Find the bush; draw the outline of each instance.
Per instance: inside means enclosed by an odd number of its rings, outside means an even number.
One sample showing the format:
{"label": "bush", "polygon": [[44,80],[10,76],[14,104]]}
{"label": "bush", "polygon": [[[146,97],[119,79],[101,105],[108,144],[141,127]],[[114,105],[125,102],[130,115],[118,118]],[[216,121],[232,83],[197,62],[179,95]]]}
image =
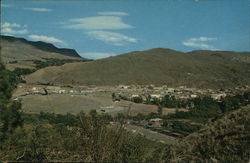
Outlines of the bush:
{"label": "bush", "polygon": [[46,61],[37,60],[33,60],[33,63],[37,66],[34,66],[38,69],[44,68],[50,66],[60,66],[66,63],[80,62],[84,62],[81,60],[65,59],[48,58],[47,58],[42,58]]}
{"label": "bush", "polygon": [[15,88],[18,82],[17,78],[14,74],[9,71],[5,69],[4,65],[0,62],[0,147],[1,149],[3,144],[6,139],[7,139],[8,135],[12,133],[17,127],[22,125],[22,121],[20,112],[18,111],[21,109],[21,105],[19,102],[10,100],[13,89]]}
{"label": "bush", "polygon": [[[3,150],[0,151],[0,161],[12,160],[23,161],[65,161],[98,162],[132,162],[145,161],[155,149],[157,147],[159,147],[158,143],[146,139],[140,136],[129,133],[124,129],[124,125],[125,121],[121,120],[116,126],[109,126],[109,117],[104,115],[97,114],[96,111],[92,111],[88,114],[81,113],[77,115],[62,115],[42,113],[39,115],[31,115],[32,119],[36,119],[37,124],[27,123],[28,117],[27,115],[25,119],[25,124],[23,128],[19,128],[12,133],[6,140],[3,145]],[[66,122],[64,123],[60,120],[65,120],[67,119],[73,123]],[[66,126],[67,123],[73,126]],[[75,123],[76,120],[79,123]]]}
{"label": "bush", "polygon": [[34,72],[35,70],[34,69],[24,68],[16,68],[12,71],[16,76],[20,76],[30,74]]}
{"label": "bush", "polygon": [[142,97],[138,97],[140,96],[136,97],[132,97],[131,101],[137,103],[142,103],[143,101]]}
{"label": "bush", "polygon": [[190,125],[192,124],[176,121],[174,121],[173,124],[173,126],[172,126],[175,132],[179,132],[179,131],[183,132],[182,131],[190,133],[197,131],[202,127],[195,125]]}

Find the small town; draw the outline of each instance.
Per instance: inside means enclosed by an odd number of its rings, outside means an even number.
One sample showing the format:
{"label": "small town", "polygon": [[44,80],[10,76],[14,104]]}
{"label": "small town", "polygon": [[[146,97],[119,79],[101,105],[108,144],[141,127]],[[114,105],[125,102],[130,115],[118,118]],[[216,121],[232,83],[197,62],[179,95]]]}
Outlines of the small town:
{"label": "small town", "polygon": [[249,37],[250,29],[249,0],[72,0],[39,0],[0,0],[0,157],[0,162],[55,163],[59,162],[108,163],[244,163],[250,163],[250,55]]}
{"label": "small town", "polygon": [[137,98],[141,99],[141,103],[145,103],[150,96],[151,100],[156,99],[160,100],[167,95],[173,97],[180,100],[186,100],[201,97],[209,96],[215,100],[219,100],[224,97],[231,96],[244,93],[250,91],[250,87],[248,85],[240,86],[234,88],[226,89],[221,89],[217,90],[207,89],[189,88],[182,86],[175,88],[170,88],[166,86],[154,86],[153,84],[144,86],[128,85],[120,85],[116,87],[112,87],[104,86],[106,87],[94,86],[57,86],[35,85],[31,85],[19,84],[18,88],[15,92],[13,98],[17,99],[22,96],[35,95],[48,95],[57,94],[78,95],[82,95],[86,96],[100,92],[110,93],[114,101],[118,101],[122,99],[125,100],[132,101]]}
{"label": "small town", "polygon": [[[170,88],[165,85],[161,86],[148,85],[144,86],[128,85],[120,85],[115,87],[85,86],[69,86],[33,85],[19,84],[13,95],[13,99],[22,101],[25,111],[26,105],[30,108],[37,107],[37,105],[34,105],[36,98],[43,97],[48,98],[40,104],[44,104],[49,102],[54,108],[59,106],[53,101],[55,96],[57,100],[62,101],[68,97],[73,98],[80,98],[81,103],[75,103],[75,106],[86,110],[81,106],[89,102],[92,106],[95,103],[101,103],[95,107],[96,111],[102,114],[109,114],[116,116],[120,113],[125,113],[129,110],[130,113],[126,123],[129,131],[147,135],[147,132],[150,130],[156,133],[174,137],[176,139],[183,137],[189,133],[187,132],[175,132],[173,129],[173,123],[177,122],[184,122],[195,126],[199,126],[202,124],[185,119],[175,120],[177,119],[164,119],[162,117],[179,112],[189,112],[194,107],[193,105],[175,106],[170,107],[166,106],[161,106],[161,112],[159,115],[159,105],[156,101],[160,102],[163,101],[164,97],[172,97],[178,101],[186,101],[206,97],[210,97],[214,100],[219,102],[224,98],[228,96],[233,96],[250,92],[250,88],[248,85],[227,89],[211,90],[213,89],[205,89],[189,88],[182,86],[175,88]],[[144,115],[144,118],[133,118],[139,115]],[[146,129],[146,134],[141,131],[142,128]],[[65,113],[64,108],[61,106],[62,113]],[[159,141],[164,142],[161,138]],[[91,101],[94,99],[98,101]]]}

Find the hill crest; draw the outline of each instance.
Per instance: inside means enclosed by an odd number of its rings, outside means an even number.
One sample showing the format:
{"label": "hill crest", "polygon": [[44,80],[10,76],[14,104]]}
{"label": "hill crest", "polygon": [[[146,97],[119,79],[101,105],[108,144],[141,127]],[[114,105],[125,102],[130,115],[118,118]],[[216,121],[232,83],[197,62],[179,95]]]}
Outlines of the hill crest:
{"label": "hill crest", "polygon": [[250,53],[220,52],[210,52],[215,55],[204,55],[197,53],[184,53],[167,49],[158,48],[139,52],[133,52],[111,57],[84,63],[76,63],[66,64],[60,67],[50,67],[38,71],[26,77],[28,83],[38,83],[42,81],[47,83],[60,84],[96,85],[117,85],[121,84],[130,85],[136,84],[137,85],[145,85],[150,84],[161,85],[165,84],[171,87],[182,86],[202,88],[224,88],[233,87],[241,85],[250,85],[250,65],[245,58],[250,58]]}
{"label": "hill crest", "polygon": [[34,47],[43,51],[58,53],[59,53],[66,56],[73,57],[81,58],[81,56],[75,51],[77,50],[64,48],[59,48],[50,43],[48,43],[41,41],[30,41],[23,38],[19,38],[10,36],[5,36],[1,35],[1,41],[4,40],[9,42],[13,42],[18,41],[22,42],[26,44],[34,46]]}

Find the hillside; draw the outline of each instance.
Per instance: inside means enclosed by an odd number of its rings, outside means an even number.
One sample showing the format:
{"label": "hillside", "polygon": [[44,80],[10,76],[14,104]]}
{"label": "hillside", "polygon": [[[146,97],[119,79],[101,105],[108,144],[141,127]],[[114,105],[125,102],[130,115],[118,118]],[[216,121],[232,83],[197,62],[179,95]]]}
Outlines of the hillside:
{"label": "hillside", "polygon": [[26,80],[30,83],[41,83],[66,84],[98,85],[138,84],[142,85],[149,84],[154,84],[159,85],[166,84],[169,86],[179,86],[184,85],[189,87],[210,88],[217,88],[232,87],[240,85],[250,85],[250,65],[249,63],[250,53],[223,52],[221,51],[195,51],[187,53],[183,53],[169,49],[158,48],[145,51],[137,52],[133,52],[117,56],[84,63],[74,63],[66,64],[60,67],[51,67],[40,70],[26,77]]}
{"label": "hillside", "polygon": [[43,58],[49,58],[70,59],[79,59],[81,58],[78,53],[74,50],[72,49],[58,48],[53,45],[52,44],[39,41],[37,42],[29,41],[23,38],[18,38],[10,36],[1,36],[1,56],[4,62],[24,60],[40,60]]}
{"label": "hillside", "polygon": [[227,114],[222,117],[212,121],[199,131],[188,136],[181,142],[179,146],[174,147],[173,151],[167,153],[167,162],[186,162],[187,160],[193,162],[200,162],[202,159],[202,162],[249,162],[250,138],[249,140],[250,130],[249,125],[250,119],[250,106],[247,106]]}
{"label": "hillside", "polygon": [[5,63],[6,64],[6,68],[10,70],[14,70],[16,68],[21,68],[36,69],[36,64],[34,63],[35,61],[42,62],[46,62],[49,60],[66,61],[68,62],[73,61],[75,62],[79,60],[80,61],[87,61],[87,59],[83,58],[80,57],[76,51],[72,49],[58,48],[53,45],[52,44],[39,41],[37,42],[29,41],[23,38],[18,38],[10,36],[1,36],[1,40],[0,44],[1,48],[0,52],[1,56],[1,61]]}

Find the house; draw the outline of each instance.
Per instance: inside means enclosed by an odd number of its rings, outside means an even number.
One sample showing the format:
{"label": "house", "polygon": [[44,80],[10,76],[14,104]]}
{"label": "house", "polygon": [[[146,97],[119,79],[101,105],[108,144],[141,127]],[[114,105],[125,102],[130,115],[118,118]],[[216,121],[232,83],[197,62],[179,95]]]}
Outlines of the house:
{"label": "house", "polygon": [[34,87],[33,86],[32,91],[37,91],[37,89],[38,88]]}
{"label": "house", "polygon": [[191,94],[190,97],[193,98],[197,98],[199,96],[195,94]]}
{"label": "house", "polygon": [[160,99],[162,96],[158,94],[151,94],[151,96],[150,94],[151,98],[155,98]]}
{"label": "house", "polygon": [[150,127],[161,127],[163,124],[163,119],[159,118],[152,118],[154,119],[150,119],[148,122],[147,126]]}
{"label": "house", "polygon": [[141,96],[134,94],[130,97],[132,98],[136,98]]}
{"label": "house", "polygon": [[62,87],[56,86],[47,86],[46,89],[52,91],[59,91],[61,88]]}
{"label": "house", "polygon": [[131,86],[121,85],[120,84],[119,88],[124,89],[129,89],[130,87]]}
{"label": "house", "polygon": [[163,87],[155,87],[152,89],[157,90],[163,90]]}
{"label": "house", "polygon": [[173,88],[168,88],[166,92],[169,93],[174,93],[175,89]]}
{"label": "house", "polygon": [[211,98],[213,98],[215,100],[219,100],[224,97],[226,97],[226,94],[225,93],[222,93],[218,94],[211,94]]}
{"label": "house", "polygon": [[59,94],[62,94],[67,92],[64,90],[59,90]]}

